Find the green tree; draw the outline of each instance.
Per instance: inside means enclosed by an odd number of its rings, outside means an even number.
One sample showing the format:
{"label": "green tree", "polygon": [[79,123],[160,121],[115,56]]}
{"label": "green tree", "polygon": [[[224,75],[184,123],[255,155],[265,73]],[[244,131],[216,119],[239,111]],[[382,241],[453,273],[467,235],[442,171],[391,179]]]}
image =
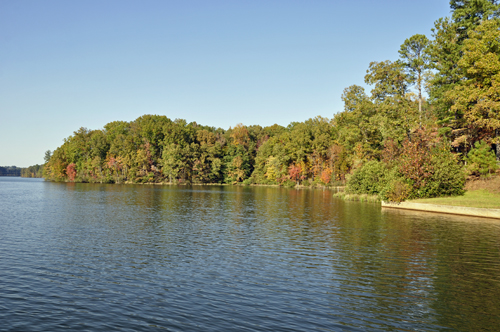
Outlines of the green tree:
{"label": "green tree", "polygon": [[444,97],[446,93],[460,83],[463,77],[462,70],[458,66],[458,62],[461,57],[461,41],[457,32],[458,25],[448,18],[441,18],[434,23],[434,28],[431,29],[433,40],[430,44],[427,50],[430,58],[430,65],[433,70],[432,76],[430,75],[428,88],[429,98],[434,108],[435,114],[442,124],[448,126],[453,129],[461,127],[461,114],[450,112],[451,102]]}
{"label": "green tree", "polygon": [[368,159],[373,158],[377,158],[381,147],[382,135],[379,128],[379,123],[376,117],[376,108],[374,104],[366,94],[364,88],[356,85],[353,85],[345,89],[341,97],[344,103],[344,111],[339,113],[334,116],[333,123],[335,130],[335,136],[338,144],[352,151],[358,143],[362,144],[364,153]]}
{"label": "green tree", "polygon": [[51,150],[47,150],[45,153],[44,158],[45,163],[48,163],[50,160],[52,156],[52,154]]}
{"label": "green tree", "polygon": [[[464,40],[463,55],[458,64],[463,69],[466,78],[452,90],[448,91],[446,95],[453,104],[450,110],[464,115],[464,122],[467,129],[468,141],[471,145],[476,141],[488,137],[495,137],[500,127],[500,20],[494,19],[492,20],[484,21],[474,30],[469,31],[469,39]],[[494,142],[500,143],[498,139]]]}
{"label": "green tree", "polygon": [[386,60],[387,61],[375,62],[371,62],[365,76],[365,83],[369,84],[374,86],[371,93],[374,100],[381,102],[395,98],[405,98],[407,92],[410,84],[413,83],[413,77],[404,71],[404,64],[399,61],[393,62]]}
{"label": "green tree", "polygon": [[429,46],[428,52],[434,72],[429,80],[429,98],[440,124],[447,128],[444,132],[450,132],[452,139],[462,135],[463,130],[466,126],[463,113],[458,109],[452,107],[454,101],[447,96],[450,91],[461,85],[466,76],[464,69],[458,65],[463,53],[464,42],[468,37],[469,31],[474,30],[481,22],[498,16],[499,5],[496,0],[451,0],[450,5],[452,12],[452,18],[441,18],[435,22],[432,32],[433,40]]}
{"label": "green tree", "polygon": [[409,135],[410,131],[414,127],[417,114],[415,104],[409,97],[408,93],[409,87],[414,81],[413,77],[406,72],[404,64],[400,61],[392,62],[387,60],[382,62],[371,62],[365,78],[367,84],[374,85],[371,98],[374,103],[376,111],[376,121],[384,141],[389,138],[395,139],[400,142]]}
{"label": "green tree", "polygon": [[419,112],[420,125],[422,125],[422,86],[423,84],[425,71],[429,69],[429,56],[426,52],[426,50],[429,45],[429,41],[425,35],[417,34],[407,39],[406,39],[400,48],[399,53],[406,68],[412,78],[412,81],[416,84],[418,92]]}
{"label": "green tree", "polygon": [[450,0],[450,5],[452,12],[452,19],[457,25],[457,32],[459,33],[460,39],[464,40],[467,39],[468,31],[473,30],[481,21],[490,19],[498,16],[500,7],[497,0]]}

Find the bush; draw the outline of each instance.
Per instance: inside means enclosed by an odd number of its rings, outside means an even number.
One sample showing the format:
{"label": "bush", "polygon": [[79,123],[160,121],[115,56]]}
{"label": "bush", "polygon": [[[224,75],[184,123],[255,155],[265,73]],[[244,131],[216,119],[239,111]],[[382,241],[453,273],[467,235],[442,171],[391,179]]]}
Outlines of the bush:
{"label": "bush", "polygon": [[452,154],[449,150],[443,149],[434,150],[431,162],[434,170],[429,182],[425,187],[425,197],[455,196],[464,194],[465,193],[464,189],[466,180],[466,175],[463,167],[459,165],[455,155]]}
{"label": "bush", "polygon": [[485,141],[475,142],[475,147],[469,153],[465,159],[467,163],[467,170],[470,175],[474,175],[484,177],[494,172],[498,169],[495,153]]}
{"label": "bush", "polygon": [[411,184],[411,180],[404,178],[399,172],[398,168],[395,167],[388,171],[385,177],[384,182],[381,186],[380,196],[382,200],[394,202],[400,202],[406,200],[411,194],[412,188]]}
{"label": "bush", "polygon": [[392,202],[401,202],[405,200],[410,196],[412,187],[401,179],[394,179],[388,183],[382,195],[384,200]]}
{"label": "bush", "polygon": [[377,161],[370,161],[359,168],[351,175],[347,182],[346,192],[352,194],[366,194],[375,195],[380,193],[385,186],[387,181],[386,178],[388,170],[384,162]]}
{"label": "bush", "polygon": [[[412,135],[411,140],[407,139],[403,142],[399,157],[395,161],[399,174],[403,179],[399,182],[394,182],[392,190],[388,190],[387,193],[394,198],[401,199],[406,192],[406,197],[410,199],[417,198],[426,198],[442,196],[459,195],[464,194],[465,177],[462,168],[458,163],[456,158],[450,151],[448,143],[437,137],[436,132],[427,132],[423,130],[418,130]],[[406,185],[410,186],[407,191]]]}
{"label": "bush", "polygon": [[429,183],[433,173],[434,173],[434,168],[432,162],[432,152],[431,143],[424,132],[417,132],[411,140],[407,139],[403,142],[400,155],[396,162],[400,174],[412,188],[409,194],[409,197],[425,197],[425,188]]}
{"label": "bush", "polygon": [[297,185],[296,184],[294,181],[290,180],[287,180],[283,182],[282,181],[282,186],[286,188],[293,188]]}

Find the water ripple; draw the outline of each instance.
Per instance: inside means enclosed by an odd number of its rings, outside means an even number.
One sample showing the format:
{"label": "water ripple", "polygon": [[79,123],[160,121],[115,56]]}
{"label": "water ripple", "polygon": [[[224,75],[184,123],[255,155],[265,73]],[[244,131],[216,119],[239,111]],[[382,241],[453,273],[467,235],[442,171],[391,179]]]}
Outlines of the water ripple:
{"label": "water ripple", "polygon": [[2,178],[0,184],[0,331],[116,330],[129,331],[155,330],[178,331],[400,331],[470,330],[495,331],[500,323],[500,224],[496,222],[459,217],[380,210],[377,205],[335,200],[329,191],[302,191],[277,188],[135,186],[49,183],[37,180]]}

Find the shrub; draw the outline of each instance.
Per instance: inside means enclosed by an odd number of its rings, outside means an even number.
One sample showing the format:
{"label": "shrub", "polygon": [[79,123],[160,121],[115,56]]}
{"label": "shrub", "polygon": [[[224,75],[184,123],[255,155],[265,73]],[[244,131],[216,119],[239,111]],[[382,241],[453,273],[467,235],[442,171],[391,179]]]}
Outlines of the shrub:
{"label": "shrub", "polygon": [[430,197],[451,196],[462,195],[466,192],[464,190],[466,179],[466,175],[464,169],[458,162],[455,155],[445,148],[435,149],[434,148],[431,162],[433,166],[433,173],[428,184],[425,186],[425,197]]}
{"label": "shrub", "polygon": [[394,202],[401,202],[405,200],[410,196],[412,187],[401,179],[394,179],[388,183],[382,195],[384,200]]}
{"label": "shrub", "polygon": [[[400,200],[405,192],[408,199],[456,195],[460,195],[464,193],[465,178],[464,173],[456,158],[451,152],[447,143],[438,137],[435,132],[427,132],[424,130],[418,130],[412,135],[411,140],[407,139],[403,142],[399,158],[395,161],[400,175],[403,179],[400,183],[394,182],[392,190],[386,191]],[[411,189],[405,190],[407,184]]]}
{"label": "shrub", "polygon": [[384,183],[381,186],[380,196],[382,200],[394,202],[399,202],[403,201],[408,198],[411,194],[412,188],[410,180],[404,178],[400,173],[397,167],[392,167],[386,174]]}
{"label": "shrub", "polygon": [[380,193],[386,184],[386,174],[388,170],[384,162],[377,161],[370,161],[359,168],[351,175],[347,182],[347,186],[346,191],[352,194],[366,194],[375,195]]}
{"label": "shrub", "polygon": [[432,162],[432,153],[429,140],[423,132],[418,132],[411,140],[407,139],[402,144],[401,154],[396,162],[400,173],[405,179],[407,179],[412,188],[409,195],[415,197],[421,197],[425,196],[425,186],[428,185],[432,176],[434,169]]}

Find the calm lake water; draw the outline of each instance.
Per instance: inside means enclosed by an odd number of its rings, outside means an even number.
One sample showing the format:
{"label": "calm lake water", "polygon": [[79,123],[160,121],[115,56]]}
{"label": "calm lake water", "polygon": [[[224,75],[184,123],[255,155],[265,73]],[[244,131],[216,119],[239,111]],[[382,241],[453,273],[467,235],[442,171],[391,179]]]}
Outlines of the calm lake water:
{"label": "calm lake water", "polygon": [[331,191],[252,187],[208,186],[179,187],[139,185],[110,185],[51,183],[36,179],[7,178],[0,178],[0,331],[7,331],[112,331],[368,331],[498,331],[500,327],[500,221],[382,209],[376,204],[341,201],[333,198]]}

